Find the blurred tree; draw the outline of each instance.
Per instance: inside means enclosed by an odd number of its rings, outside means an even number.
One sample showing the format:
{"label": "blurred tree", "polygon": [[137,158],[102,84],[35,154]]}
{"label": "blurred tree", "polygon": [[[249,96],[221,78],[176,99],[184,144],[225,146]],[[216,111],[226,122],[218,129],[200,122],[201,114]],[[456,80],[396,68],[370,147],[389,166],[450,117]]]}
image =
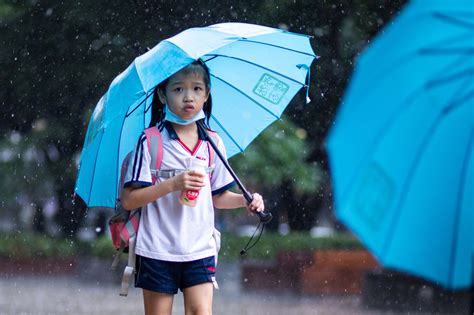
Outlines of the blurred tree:
{"label": "blurred tree", "polygon": [[[36,212],[36,218],[41,219],[43,205],[47,203],[48,199],[55,197],[51,192],[53,184],[48,173],[48,169],[44,166],[46,158],[45,154],[39,147],[22,140],[21,135],[17,132],[12,132],[0,141],[0,172],[2,176],[0,183],[0,190],[2,193],[2,197],[0,201],[0,206],[2,210],[3,220],[8,217],[11,220],[9,228],[13,228],[18,229],[27,227],[31,227],[33,222],[26,222],[25,217],[29,217],[27,213],[23,213],[18,209],[21,207],[31,208],[33,212]],[[41,136],[39,131],[34,134],[35,138],[40,138]],[[34,220],[34,215],[30,217]]]}
{"label": "blurred tree", "polygon": [[[2,81],[8,86],[0,92],[2,103],[0,114],[2,119],[1,132],[14,130],[22,135],[23,146],[34,147],[44,158],[41,179],[53,181],[53,189],[59,202],[58,219],[65,235],[74,235],[84,215],[84,206],[73,204],[72,199],[78,156],[83,141],[87,120],[95,99],[104,91],[110,78],[117,74],[125,62],[129,62],[138,51],[136,43],[125,38],[120,32],[126,32],[127,26],[115,23],[108,17],[122,14],[128,16],[127,7],[110,4],[87,1],[80,3],[49,1],[14,1],[2,6],[13,8],[5,11],[15,13],[1,16],[2,21],[0,29],[2,41],[0,57],[5,66],[0,76]],[[40,137],[35,136],[35,125],[36,121],[42,121],[44,126]],[[30,173],[22,174],[26,178],[38,175],[39,168]],[[19,185],[18,190],[24,190],[25,185]],[[16,168],[15,172],[22,172],[22,168]]]}
{"label": "blurred tree", "polygon": [[[308,161],[310,150],[306,130],[298,127],[285,118],[276,122],[266,130],[247,148],[245,152],[232,158],[231,163],[236,172],[242,177],[243,182],[254,190],[261,191],[266,200],[268,210],[272,211],[274,218],[268,227],[276,229],[280,220],[287,214],[290,225],[293,230],[306,230],[313,226],[319,202],[318,193],[323,181],[321,171],[317,163]],[[306,208],[304,200],[312,200],[311,207]]]}
{"label": "blurred tree", "polygon": [[[333,1],[268,0],[262,1],[244,0],[236,2],[229,0],[212,2],[200,0],[190,2],[166,1],[128,2],[83,0],[79,2],[46,0],[0,0],[0,62],[2,66],[0,77],[3,87],[0,91],[0,132],[7,136],[13,131],[20,134],[23,148],[34,148],[45,159],[40,164],[42,169],[26,170],[20,159],[14,164],[3,164],[22,183],[6,190],[13,201],[21,192],[30,194],[25,187],[32,185],[41,186],[41,181],[25,181],[31,176],[36,176],[44,182],[53,183],[49,193],[56,195],[59,205],[58,219],[65,235],[74,235],[84,215],[84,205],[71,202],[79,156],[89,117],[97,101],[115,76],[129,65],[134,58],[151,48],[160,40],[187,28],[229,21],[256,23],[314,35],[314,47],[322,59],[314,64],[312,75],[312,104],[302,107],[302,97],[297,98],[286,114],[308,133],[308,151],[310,161],[316,161],[327,171],[323,142],[351,70],[353,59],[375,33],[400,7],[404,1],[373,0]],[[301,188],[291,180],[287,185],[288,196],[284,195],[288,203],[292,202],[291,196]],[[299,209],[314,209],[313,201],[297,198],[302,205]],[[36,122],[41,122],[46,128],[39,133],[34,131]]]}
{"label": "blurred tree", "polygon": [[[332,205],[332,198],[329,177],[329,167],[324,144],[325,138],[334,118],[337,107],[341,101],[344,90],[351,74],[354,62],[358,55],[370,41],[373,36],[397,13],[406,1],[402,0],[350,0],[335,1],[267,0],[262,2],[262,7],[259,20],[264,24],[275,26],[291,31],[313,35],[313,47],[320,59],[313,64],[311,75],[310,104],[303,106],[304,102],[296,98],[294,106],[289,106],[286,114],[299,126],[305,129],[311,142],[309,161],[317,161],[325,173],[324,188],[321,193],[325,205]],[[294,209],[309,209],[296,215],[299,221],[304,221],[308,211],[312,208],[313,201],[303,202],[303,206]]]}

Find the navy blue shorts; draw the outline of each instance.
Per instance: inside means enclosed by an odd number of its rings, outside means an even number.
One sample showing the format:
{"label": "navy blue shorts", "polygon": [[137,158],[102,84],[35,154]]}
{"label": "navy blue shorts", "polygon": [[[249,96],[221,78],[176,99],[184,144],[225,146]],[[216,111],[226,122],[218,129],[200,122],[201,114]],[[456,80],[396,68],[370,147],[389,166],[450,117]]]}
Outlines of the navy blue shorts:
{"label": "navy blue shorts", "polygon": [[178,288],[182,291],[187,288],[196,285],[209,282],[216,284],[215,275],[215,257],[213,256],[193,261],[185,262],[172,262],[153,259],[137,255],[137,272],[135,278],[135,286],[144,289],[155,292],[170,294],[177,294]]}

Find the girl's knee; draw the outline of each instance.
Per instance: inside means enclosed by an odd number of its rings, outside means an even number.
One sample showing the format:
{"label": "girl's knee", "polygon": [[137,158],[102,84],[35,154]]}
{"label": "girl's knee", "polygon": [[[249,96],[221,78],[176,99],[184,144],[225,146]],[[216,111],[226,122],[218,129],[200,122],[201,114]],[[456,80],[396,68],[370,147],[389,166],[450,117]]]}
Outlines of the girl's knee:
{"label": "girl's knee", "polygon": [[185,314],[188,315],[212,315],[212,307],[211,305],[207,305],[201,304],[199,305],[186,305],[185,308]]}
{"label": "girl's knee", "polygon": [[212,283],[205,283],[184,289],[185,311],[186,315],[208,315],[212,314],[213,288]]}
{"label": "girl's knee", "polygon": [[207,297],[205,296],[201,296],[201,298],[195,297],[197,298],[188,299],[185,303],[185,314],[188,315],[211,315],[212,313],[212,298]]}

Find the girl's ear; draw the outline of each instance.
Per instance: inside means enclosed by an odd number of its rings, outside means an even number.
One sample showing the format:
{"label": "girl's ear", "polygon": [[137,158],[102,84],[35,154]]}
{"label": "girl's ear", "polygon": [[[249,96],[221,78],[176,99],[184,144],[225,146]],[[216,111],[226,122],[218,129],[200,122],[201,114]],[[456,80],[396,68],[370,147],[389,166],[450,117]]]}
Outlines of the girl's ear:
{"label": "girl's ear", "polygon": [[207,94],[205,98],[204,102],[207,102],[208,99],[211,91],[210,92],[210,88],[207,89]]}
{"label": "girl's ear", "polygon": [[162,104],[166,104],[166,99],[165,95],[161,89],[159,89],[157,90],[159,99]]}

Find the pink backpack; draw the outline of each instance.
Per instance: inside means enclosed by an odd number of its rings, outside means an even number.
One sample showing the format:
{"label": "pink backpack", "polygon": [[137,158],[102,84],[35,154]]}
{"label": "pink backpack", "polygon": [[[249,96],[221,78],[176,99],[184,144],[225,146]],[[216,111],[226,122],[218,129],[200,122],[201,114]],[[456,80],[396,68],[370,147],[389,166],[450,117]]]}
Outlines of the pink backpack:
{"label": "pink backpack", "polygon": [[[123,274],[120,295],[123,296],[128,296],[128,289],[133,275],[135,271],[135,243],[139,227],[141,208],[134,209],[129,211],[123,208],[118,198],[116,201],[115,213],[109,221],[109,228],[111,235],[113,247],[117,250],[111,269],[116,269],[122,253],[128,253],[128,262]],[[157,127],[151,127],[144,130],[147,141],[148,148],[151,158],[150,167],[152,171],[152,184],[155,184],[160,170],[163,157],[163,146],[162,135]],[[131,156],[132,152],[129,152],[122,162],[119,185],[121,190],[123,186],[126,172]],[[208,144],[210,163],[213,163],[215,154],[211,146]],[[208,130],[208,133],[217,144],[218,138],[215,132]]]}

